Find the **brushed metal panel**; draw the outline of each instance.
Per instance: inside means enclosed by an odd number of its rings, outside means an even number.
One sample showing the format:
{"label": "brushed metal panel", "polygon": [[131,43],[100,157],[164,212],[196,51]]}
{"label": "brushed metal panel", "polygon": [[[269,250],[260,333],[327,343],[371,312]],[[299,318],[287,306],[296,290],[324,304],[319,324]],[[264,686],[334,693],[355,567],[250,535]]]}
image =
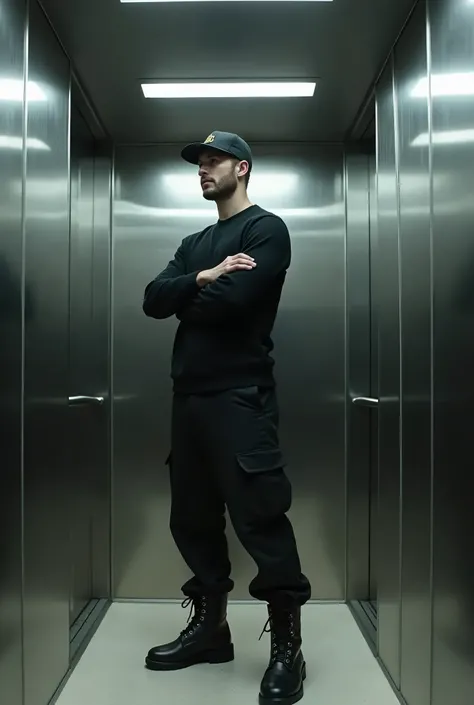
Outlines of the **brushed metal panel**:
{"label": "brushed metal panel", "polygon": [[[91,373],[94,368],[96,350],[92,333],[93,309],[93,290],[92,281],[94,246],[94,140],[83,117],[72,102],[71,109],[70,153],[70,230],[69,289],[69,369],[68,396],[79,395],[92,395],[98,392],[92,387]],[[70,556],[71,568],[70,617],[72,624],[92,597],[92,560],[94,543],[93,526],[95,484],[97,473],[95,458],[97,442],[97,425],[100,421],[102,409],[86,404],[69,409],[69,489],[72,499],[69,515]]]}
{"label": "brushed metal panel", "polygon": [[[370,284],[370,396],[379,400],[379,379],[378,368],[379,362],[378,339],[378,329],[379,311],[377,283],[378,229],[376,156],[375,141],[370,145],[369,162],[369,238]],[[377,610],[377,551],[379,536],[378,516],[379,502],[379,434],[378,429],[379,417],[378,411],[370,414],[370,472],[369,527],[369,599],[373,608]]]}
{"label": "brushed metal panel", "polygon": [[26,705],[46,705],[69,666],[69,573],[68,550],[68,450],[66,441],[68,410],[67,405],[68,361],[68,288],[69,228],[68,183],[69,66],[37,2],[30,2],[28,80],[37,84],[43,100],[28,100],[27,145],[25,260],[25,281],[32,298],[32,313],[25,325],[24,505],[24,672]]}
{"label": "brushed metal panel", "polygon": [[378,220],[377,295],[379,310],[379,389],[380,396],[379,413],[379,532],[380,540],[377,553],[378,601],[378,646],[380,656],[396,685],[400,685],[400,454],[400,327],[399,304],[399,250],[396,140],[395,131],[396,126],[392,61],[385,70],[377,89],[377,166]]}
{"label": "brushed metal panel", "polygon": [[[71,574],[71,623],[76,619],[92,598],[108,597],[110,593],[110,469],[109,446],[109,349],[110,267],[111,161],[110,146],[95,142],[87,122],[75,104],[73,90],[73,103],[71,107],[71,198],[69,312],[69,397],[82,395],[87,398],[79,405],[70,405],[69,420],[69,472],[70,490],[73,500],[69,517]],[[97,397],[105,399],[101,405],[91,403]]]}
{"label": "brushed metal panel", "polygon": [[347,545],[348,569],[347,600],[366,600],[369,596],[370,468],[371,417],[374,412],[365,407],[355,406],[352,402],[353,398],[370,394],[371,298],[370,275],[370,215],[369,184],[369,157],[367,153],[360,154],[347,152],[345,161],[346,177],[346,216],[347,240],[346,244],[347,330],[347,367],[348,381],[347,420],[348,437],[347,446]]}
{"label": "brushed metal panel", "polygon": [[[344,352],[344,240],[345,230],[342,179],[342,154],[338,147],[265,145],[255,147],[256,162],[249,195],[263,206],[282,214],[289,226],[293,243],[293,262],[285,289],[275,333],[277,369],[281,407],[282,442],[289,457],[289,470],[294,486],[294,505],[291,515],[299,542],[303,565],[314,585],[313,598],[344,599],[345,572],[345,536],[344,401],[345,397]],[[114,595],[121,598],[177,598],[187,572],[169,534],[169,481],[164,463],[169,450],[170,358],[176,324],[172,319],[158,323],[145,318],[140,310],[144,286],[171,258],[182,237],[215,220],[215,210],[200,197],[194,173],[180,160],[178,146],[123,148],[117,149],[114,214],[113,283],[114,328],[113,349],[114,421]],[[230,545],[236,582],[233,598],[248,598],[248,584],[255,568],[230,531]]]}
{"label": "brushed metal panel", "polygon": [[427,80],[426,23],[426,4],[420,1],[398,44],[395,53],[395,77],[398,110],[401,301],[402,336],[401,341],[403,389],[402,400],[403,438],[402,457],[402,587],[401,620],[401,691],[409,704],[430,705],[431,636],[431,362],[431,246],[429,153],[428,145],[414,150],[412,143],[420,133],[428,133],[428,97],[418,99],[413,97],[413,91],[421,80]]}
{"label": "brushed metal panel", "polygon": [[92,339],[95,352],[94,363],[90,372],[90,386],[96,394],[104,397],[105,404],[99,415],[95,415],[94,424],[97,440],[95,448],[94,466],[96,470],[92,534],[94,538],[94,548],[92,558],[92,594],[97,598],[111,598],[111,506],[110,401],[110,324],[111,306],[110,283],[111,241],[112,147],[108,142],[95,144],[94,171],[94,231],[92,273]]}
{"label": "brushed metal panel", "polygon": [[433,705],[470,705],[474,691],[473,635],[474,631],[474,562],[472,558],[472,538],[474,531],[472,500],[474,492],[472,445],[474,422],[473,390],[474,322],[473,270],[474,254],[474,201],[472,195],[474,179],[474,94],[472,90],[472,77],[474,70],[474,4],[463,0],[429,2],[431,36],[433,211],[433,278],[434,294],[433,317],[434,394],[434,578]]}
{"label": "brushed metal panel", "polygon": [[[19,91],[19,100],[9,99],[4,95],[0,101],[0,162],[1,166],[0,213],[0,444],[1,451],[0,492],[0,534],[2,538],[0,552],[0,702],[16,704],[22,702],[22,644],[21,621],[22,571],[21,509],[22,505],[21,413],[22,381],[22,246],[23,126],[24,40],[26,14],[25,4],[14,0],[0,0],[0,85],[4,80],[14,81]],[[31,317],[31,309],[27,308],[26,315]]]}

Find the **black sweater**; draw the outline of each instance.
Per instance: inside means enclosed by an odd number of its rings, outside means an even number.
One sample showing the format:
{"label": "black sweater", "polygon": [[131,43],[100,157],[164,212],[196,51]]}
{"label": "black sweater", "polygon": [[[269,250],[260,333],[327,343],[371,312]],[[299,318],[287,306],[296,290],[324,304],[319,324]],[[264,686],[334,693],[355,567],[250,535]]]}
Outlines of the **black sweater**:
{"label": "black sweater", "polygon": [[[271,335],[287,270],[291,259],[291,247],[288,229],[280,218],[255,205],[233,216],[184,239],[173,259],[159,276],[146,287],[143,308],[146,315],[158,319],[164,319],[176,315],[180,322],[174,344],[172,364],[172,375],[175,393],[188,394],[208,393],[249,386],[273,386],[273,361],[270,356],[273,346]],[[196,282],[197,273],[218,266],[227,256],[235,255],[242,252],[255,258],[257,266],[252,270],[243,270],[220,276],[216,281],[200,289]]]}

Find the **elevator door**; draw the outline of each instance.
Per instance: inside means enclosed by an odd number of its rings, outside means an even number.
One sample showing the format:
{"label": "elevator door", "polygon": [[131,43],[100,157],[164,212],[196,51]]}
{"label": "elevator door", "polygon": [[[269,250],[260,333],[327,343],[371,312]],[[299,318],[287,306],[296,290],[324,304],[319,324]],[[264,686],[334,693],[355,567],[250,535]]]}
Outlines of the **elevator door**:
{"label": "elevator door", "polygon": [[375,154],[369,157],[369,254],[370,280],[369,303],[370,327],[370,397],[373,401],[370,412],[370,433],[369,446],[370,450],[369,465],[369,604],[375,615],[377,611],[377,586],[376,563],[377,540],[378,492],[378,400],[379,396],[378,373],[378,331],[377,308],[377,266],[376,253],[377,243],[377,214],[376,191],[376,171]]}
{"label": "elevator door", "polygon": [[94,140],[86,123],[79,111],[73,105],[71,111],[71,163],[69,309],[69,431],[70,509],[69,513],[71,570],[70,615],[71,625],[76,621],[93,597],[93,589],[95,464],[97,416],[100,412],[101,398],[96,396],[90,386],[93,379],[94,355],[94,314],[93,287],[94,243]]}
{"label": "elevator door", "polygon": [[379,484],[378,440],[379,426],[378,342],[379,338],[378,300],[379,286],[383,284],[378,259],[376,168],[373,140],[368,140],[348,148],[346,159],[347,224],[347,266],[346,275],[347,297],[348,385],[350,406],[348,410],[347,463],[348,581],[347,585],[348,599],[370,626],[371,639],[375,640],[377,625],[377,570],[380,539],[378,506]]}

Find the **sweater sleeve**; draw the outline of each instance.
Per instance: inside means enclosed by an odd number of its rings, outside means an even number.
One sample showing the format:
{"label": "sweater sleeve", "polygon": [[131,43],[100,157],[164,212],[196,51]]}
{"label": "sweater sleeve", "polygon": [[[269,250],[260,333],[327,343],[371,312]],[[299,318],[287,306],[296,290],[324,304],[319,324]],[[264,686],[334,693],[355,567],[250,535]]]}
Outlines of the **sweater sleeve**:
{"label": "sweater sleeve", "polygon": [[165,319],[174,315],[200,291],[196,282],[197,272],[187,274],[185,259],[185,240],[183,242],[165,269],[151,282],[147,286],[144,293],[143,310],[147,316],[158,319]]}
{"label": "sweater sleeve", "polygon": [[280,218],[273,216],[266,216],[255,223],[249,230],[242,251],[255,259],[256,267],[252,270],[242,270],[221,276],[214,282],[206,286],[178,312],[177,317],[183,322],[216,324],[236,315],[240,315],[259,300],[280,275],[284,274],[290,265],[291,255],[291,248],[289,232],[285,224]]}

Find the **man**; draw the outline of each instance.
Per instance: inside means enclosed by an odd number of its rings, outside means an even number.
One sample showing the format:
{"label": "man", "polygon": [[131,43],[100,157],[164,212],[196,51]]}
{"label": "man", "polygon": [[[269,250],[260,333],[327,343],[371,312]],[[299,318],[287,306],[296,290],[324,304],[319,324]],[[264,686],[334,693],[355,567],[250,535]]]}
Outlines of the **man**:
{"label": "man", "polygon": [[151,649],[145,661],[149,669],[173,670],[201,663],[223,663],[234,659],[234,651],[227,619],[227,596],[233,587],[225,530],[225,510],[226,506],[238,538],[258,566],[258,574],[249,587],[252,597],[267,602],[272,640],[271,659],[261,684],[260,703],[292,705],[302,698],[306,668],[301,649],[301,606],[309,600],[311,588],[302,572],[292,527],[286,514],[291,504],[291,486],[284,472],[284,462],[278,441],[278,411],[274,387],[271,333],[291,256],[289,232],[282,219],[249,202],[247,188],[253,159],[249,145],[237,135],[215,131],[202,143],[193,143],[183,149],[182,158],[198,166],[203,198],[216,202],[219,218],[216,224],[185,238],[165,270],[146,287],[143,308],[146,315],[160,320],[175,315],[180,322],[174,345],[172,364],[174,387],[171,453],[169,459],[172,501],[170,527],[176,544],[194,577],[182,587],[186,603],[194,606],[194,618],[174,642]]}

